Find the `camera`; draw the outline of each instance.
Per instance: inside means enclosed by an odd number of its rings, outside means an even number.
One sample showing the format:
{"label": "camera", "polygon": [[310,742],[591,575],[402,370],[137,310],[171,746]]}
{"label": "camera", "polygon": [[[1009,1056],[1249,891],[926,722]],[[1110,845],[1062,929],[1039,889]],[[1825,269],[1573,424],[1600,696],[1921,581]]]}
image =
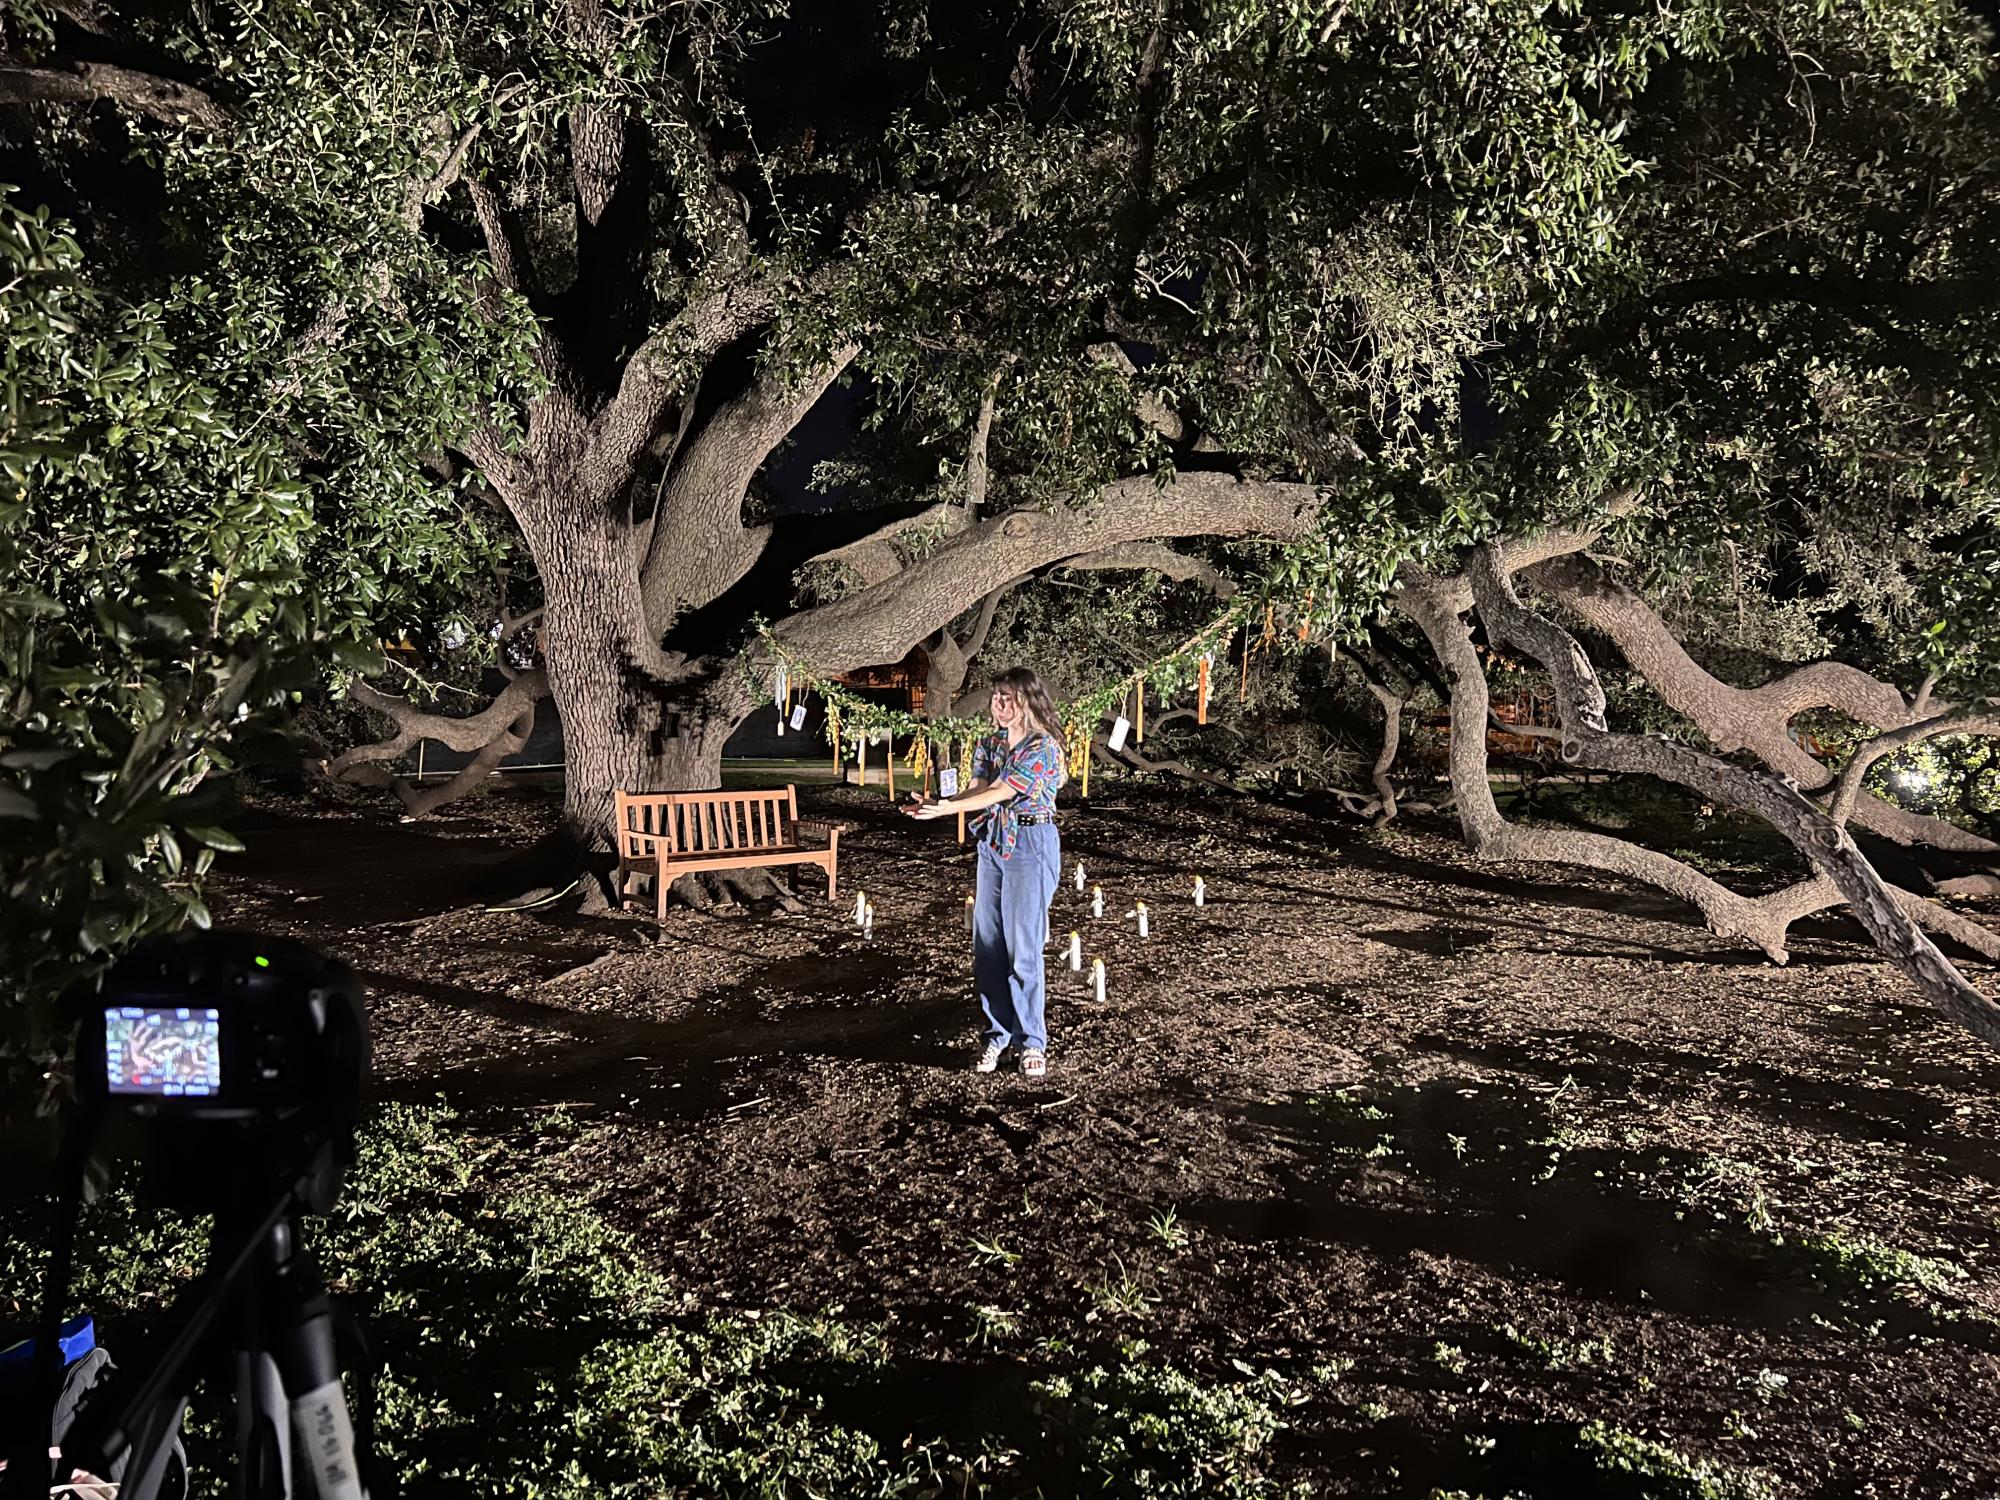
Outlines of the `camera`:
{"label": "camera", "polygon": [[226,1211],[236,1197],[294,1183],[304,1210],[321,1213],[332,1207],[351,1154],[370,1051],[361,980],[349,965],[290,940],[239,932],[211,932],[144,944],[113,967],[89,1006],[78,1042],[78,1074],[85,1108],[122,1112],[142,1122],[153,1191],[174,1207]]}

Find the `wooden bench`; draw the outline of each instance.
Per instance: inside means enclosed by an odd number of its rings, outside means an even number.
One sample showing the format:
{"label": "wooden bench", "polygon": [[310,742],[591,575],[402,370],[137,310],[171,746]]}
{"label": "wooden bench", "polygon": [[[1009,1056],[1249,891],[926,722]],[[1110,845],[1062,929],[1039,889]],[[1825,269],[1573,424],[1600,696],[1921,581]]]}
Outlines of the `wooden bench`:
{"label": "wooden bench", "polygon": [[[827,875],[829,900],[836,900],[838,836],[855,825],[798,819],[796,785],[777,790],[736,792],[614,793],[614,836],[618,854],[617,891],[621,907],[627,904],[627,883],[633,875],[647,875],[654,879],[658,916],[664,921],[667,889],[680,875],[705,871],[793,864],[817,864]],[[803,830],[827,835],[826,848],[806,848],[798,838]]]}

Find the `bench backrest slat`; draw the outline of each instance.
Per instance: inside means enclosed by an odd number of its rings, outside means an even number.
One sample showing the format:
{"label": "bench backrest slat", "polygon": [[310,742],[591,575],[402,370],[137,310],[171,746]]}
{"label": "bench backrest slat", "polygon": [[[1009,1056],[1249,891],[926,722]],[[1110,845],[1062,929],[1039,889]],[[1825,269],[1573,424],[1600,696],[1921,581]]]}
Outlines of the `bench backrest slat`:
{"label": "bench backrest slat", "polygon": [[614,794],[614,833],[621,856],[650,859],[783,849],[796,847],[797,793],[795,784],[778,791],[636,794],[619,791]]}

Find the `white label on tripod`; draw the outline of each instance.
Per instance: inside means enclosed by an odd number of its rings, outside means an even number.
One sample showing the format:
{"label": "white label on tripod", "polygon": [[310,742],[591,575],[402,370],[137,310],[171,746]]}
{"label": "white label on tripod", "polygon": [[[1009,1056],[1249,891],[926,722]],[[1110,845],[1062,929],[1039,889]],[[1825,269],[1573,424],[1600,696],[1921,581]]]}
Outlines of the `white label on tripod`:
{"label": "white label on tripod", "polygon": [[291,1401],[293,1432],[299,1455],[310,1467],[314,1489],[320,1500],[364,1500],[357,1468],[353,1431],[341,1383],[336,1379]]}
{"label": "white label on tripod", "polygon": [[1126,718],[1120,716],[1115,719],[1111,730],[1107,738],[1107,749],[1114,753],[1121,751],[1131,724]]}
{"label": "white label on tripod", "polygon": [[794,730],[802,730],[805,725],[807,713],[806,705],[802,701],[794,706],[790,718],[790,727]]}
{"label": "white label on tripod", "polygon": [[956,767],[944,767],[939,774],[939,794],[941,798],[955,797],[958,792],[958,773]]}

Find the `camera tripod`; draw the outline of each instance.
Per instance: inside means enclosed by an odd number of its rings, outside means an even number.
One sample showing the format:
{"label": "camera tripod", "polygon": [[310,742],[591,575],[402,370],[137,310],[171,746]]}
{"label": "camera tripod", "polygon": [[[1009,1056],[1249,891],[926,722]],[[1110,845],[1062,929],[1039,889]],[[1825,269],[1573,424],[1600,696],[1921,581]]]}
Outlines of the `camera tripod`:
{"label": "camera tripod", "polygon": [[31,1410],[0,1483],[0,1500],[43,1500],[48,1488],[48,1446],[64,1381],[59,1336],[87,1167],[102,1124],[111,1117],[137,1125],[148,1157],[147,1195],[160,1206],[213,1216],[207,1268],[174,1305],[147,1356],[86,1396],[61,1444],[64,1468],[116,1480],[128,1500],[177,1500],[168,1482],[172,1447],[196,1382],[233,1372],[236,1397],[237,1495],[243,1500],[365,1500],[336,1350],[333,1309],[301,1235],[301,1216],[331,1211],[356,1152],[354,1134],[369,1059],[364,990],[352,967],[295,942],[255,933],[201,932],[142,942],[110,969],[101,986],[76,993],[78,1114],[54,1178],[63,1202],[45,1286]]}
{"label": "camera tripod", "polygon": [[298,1199],[289,1188],[261,1213],[217,1215],[206,1273],[175,1303],[155,1353],[114,1379],[92,1400],[62,1444],[64,1467],[103,1476],[122,1468],[121,1500],[172,1500],[165,1491],[171,1443],[187,1407],[191,1388],[206,1371],[233,1367],[236,1397],[237,1494],[244,1500],[282,1500],[313,1495],[320,1500],[364,1500],[354,1434],[340,1379],[332,1309],[316,1266],[300,1241]]}

